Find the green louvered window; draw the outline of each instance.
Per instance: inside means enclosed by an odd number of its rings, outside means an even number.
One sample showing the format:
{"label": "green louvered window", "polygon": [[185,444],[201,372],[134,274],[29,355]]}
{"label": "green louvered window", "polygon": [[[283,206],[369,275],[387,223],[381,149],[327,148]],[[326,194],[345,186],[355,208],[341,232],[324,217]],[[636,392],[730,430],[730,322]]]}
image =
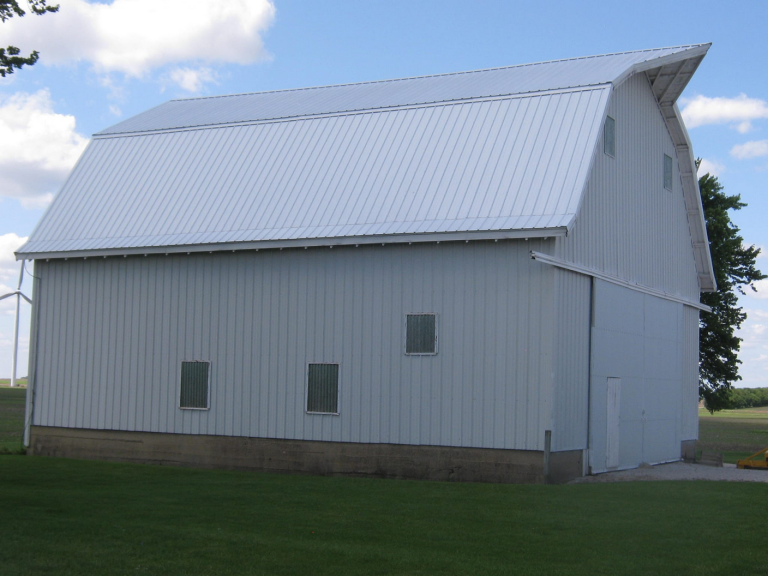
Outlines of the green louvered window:
{"label": "green louvered window", "polygon": [[307,408],[306,409],[309,413],[332,414],[338,414],[339,364],[317,363],[308,364]]}
{"label": "green louvered window", "polygon": [[179,407],[185,409],[209,409],[209,373],[210,363],[197,361],[184,361],[182,364],[181,375],[180,398]]}
{"label": "green louvered window", "polygon": [[408,355],[433,355],[437,353],[437,335],[436,314],[407,314],[406,319],[406,338],[405,353]]}

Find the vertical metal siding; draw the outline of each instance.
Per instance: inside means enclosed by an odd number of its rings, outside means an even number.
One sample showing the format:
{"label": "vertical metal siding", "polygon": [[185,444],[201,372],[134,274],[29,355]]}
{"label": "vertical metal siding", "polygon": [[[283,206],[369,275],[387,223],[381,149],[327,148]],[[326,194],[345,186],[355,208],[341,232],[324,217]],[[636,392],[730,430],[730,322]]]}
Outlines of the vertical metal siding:
{"label": "vertical metal siding", "polygon": [[587,449],[588,435],[589,360],[590,352],[590,330],[591,278],[586,276],[558,268],[555,272],[555,300],[557,309],[556,316],[554,363],[554,404],[552,430],[552,451]]}
{"label": "vertical metal siding", "polygon": [[[38,262],[39,283],[36,425],[340,441],[543,449],[544,429],[551,424],[554,305],[554,270],[529,259],[529,250],[553,250],[553,241],[523,241],[434,244],[139,257]],[[307,362],[340,362],[339,417],[312,416],[304,412]],[[405,313],[424,310],[439,313],[439,350],[435,356],[405,356],[403,322]],[[210,360],[210,410],[179,410],[178,387],[182,360]]]}
{"label": "vertical metal siding", "polygon": [[[694,300],[699,300],[699,286],[675,148],[645,76],[641,74],[633,77],[613,92],[606,113],[616,119],[616,156],[612,158],[604,153],[602,141],[596,148],[593,167],[575,225],[568,237],[557,240],[556,253],[564,259],[598,269],[612,275]],[[604,400],[601,395],[607,376],[622,376],[622,466],[636,465],[643,461],[663,461],[679,456],[679,440],[697,437],[698,361],[698,312],[690,308],[666,303],[667,310],[658,311],[649,302],[658,300],[648,296],[645,300],[625,294],[622,306],[646,311],[646,323],[678,318],[681,325],[667,328],[677,336],[663,335],[649,336],[638,329],[628,337],[615,331],[609,336],[599,330],[592,346],[592,451],[599,454],[596,471],[604,454]],[[583,414],[574,411],[557,415],[553,440],[559,449],[557,428],[578,429]],[[672,191],[664,188],[664,154],[673,158]],[[663,367],[663,373],[654,374],[639,369],[635,361],[642,356],[651,367]],[[610,372],[603,370],[600,360],[607,356],[613,358]],[[578,307],[578,298],[563,300],[567,305]],[[645,404],[647,415],[638,415],[636,407]],[[649,423],[643,432],[642,418]],[[569,356],[561,354],[557,357],[564,360]]]}
{"label": "vertical metal siding", "polygon": [[[557,255],[567,260],[595,268],[623,279],[660,289],[672,294],[695,300],[699,299],[699,287],[675,147],[644,74],[636,74],[613,92],[606,113],[616,119],[616,157],[612,158],[604,153],[602,140],[596,148],[593,166],[575,225],[569,236],[558,240]],[[669,191],[664,188],[664,153],[673,158],[673,190]]]}
{"label": "vertical metal siding", "polygon": [[635,467],[643,462],[656,463],[680,459],[681,399],[683,392],[683,321],[684,305],[638,292],[596,279],[595,286],[591,352],[592,359],[590,393],[590,463],[594,472],[605,470],[606,446],[607,378],[621,377],[621,401],[619,431],[619,468]]}
{"label": "vertical metal siding", "polygon": [[682,416],[681,427],[681,440],[690,440],[698,438],[698,412],[699,390],[699,311],[689,307],[683,307],[683,342],[682,375],[681,412]]}

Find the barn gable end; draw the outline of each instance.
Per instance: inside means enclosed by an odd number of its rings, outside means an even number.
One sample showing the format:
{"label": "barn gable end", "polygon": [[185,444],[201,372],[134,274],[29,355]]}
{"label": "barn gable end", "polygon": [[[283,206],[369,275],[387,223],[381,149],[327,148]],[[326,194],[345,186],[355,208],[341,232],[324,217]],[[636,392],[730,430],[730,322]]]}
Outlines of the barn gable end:
{"label": "barn gable end", "polygon": [[[620,379],[621,395],[620,468],[646,461],[664,461],[679,457],[678,445],[697,438],[698,373],[692,357],[698,354],[698,310],[681,302],[698,303],[700,289],[690,218],[697,218],[686,206],[681,173],[689,162],[687,155],[680,159],[646,73],[634,74],[613,91],[605,114],[615,122],[615,154],[608,155],[603,137],[597,143],[590,174],[578,213],[567,237],[557,238],[555,254],[558,259],[603,273],[609,281],[580,277],[567,269],[557,271],[558,331],[555,358],[555,422],[554,445],[560,449],[592,446],[591,471],[605,470],[608,379]],[[672,160],[671,188],[664,183],[665,155]],[[676,438],[665,449],[654,436]],[[626,355],[634,349],[639,361],[627,362]],[[590,329],[585,329],[583,318],[589,318]],[[612,286],[611,279],[625,283]],[[630,436],[644,441],[628,442]],[[679,301],[664,299],[665,294]]]}

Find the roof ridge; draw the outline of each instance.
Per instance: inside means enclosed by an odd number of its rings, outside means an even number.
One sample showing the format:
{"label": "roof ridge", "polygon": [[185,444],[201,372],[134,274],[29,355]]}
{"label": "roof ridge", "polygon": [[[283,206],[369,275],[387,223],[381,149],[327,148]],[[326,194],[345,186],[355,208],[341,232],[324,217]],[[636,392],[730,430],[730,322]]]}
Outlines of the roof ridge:
{"label": "roof ridge", "polygon": [[656,52],[665,50],[694,48],[706,45],[706,43],[644,49],[559,59],[480,69],[443,73],[377,80],[303,87],[297,88],[260,91],[197,97],[172,99],[168,102],[181,102],[266,94],[294,92],[329,88],[376,84],[440,77],[453,76],[519,68],[539,65],[582,60],[648,52]]}

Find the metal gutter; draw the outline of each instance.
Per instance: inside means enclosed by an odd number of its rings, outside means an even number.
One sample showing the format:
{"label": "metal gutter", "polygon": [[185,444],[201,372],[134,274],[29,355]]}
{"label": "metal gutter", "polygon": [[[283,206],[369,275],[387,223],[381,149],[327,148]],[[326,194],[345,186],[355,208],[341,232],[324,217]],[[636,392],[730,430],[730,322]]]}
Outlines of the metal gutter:
{"label": "metal gutter", "polygon": [[711,308],[701,303],[669,294],[660,290],[631,282],[604,273],[597,270],[562,260],[558,258],[539,252],[531,251],[530,254],[532,259],[557,267],[596,278],[639,292],[657,297],[685,305],[707,312],[711,312]]}

